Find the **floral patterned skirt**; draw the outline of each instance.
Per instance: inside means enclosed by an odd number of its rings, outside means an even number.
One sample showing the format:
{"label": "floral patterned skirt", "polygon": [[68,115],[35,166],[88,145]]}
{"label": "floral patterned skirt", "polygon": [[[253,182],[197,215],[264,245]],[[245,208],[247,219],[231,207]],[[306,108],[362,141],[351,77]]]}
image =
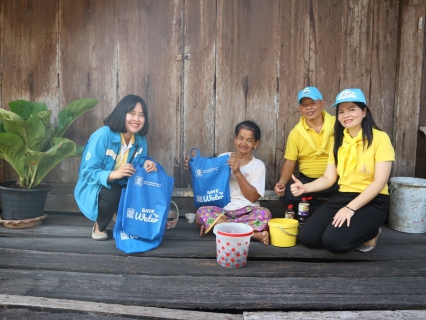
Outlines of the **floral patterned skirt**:
{"label": "floral patterned skirt", "polygon": [[249,225],[253,228],[255,232],[260,232],[268,229],[268,221],[272,218],[272,214],[267,208],[254,206],[249,206],[238,209],[234,211],[227,211],[222,208],[214,206],[203,206],[198,209],[196,213],[196,219],[199,224],[204,225],[206,233],[212,228],[219,218],[223,217],[229,222],[243,223]]}

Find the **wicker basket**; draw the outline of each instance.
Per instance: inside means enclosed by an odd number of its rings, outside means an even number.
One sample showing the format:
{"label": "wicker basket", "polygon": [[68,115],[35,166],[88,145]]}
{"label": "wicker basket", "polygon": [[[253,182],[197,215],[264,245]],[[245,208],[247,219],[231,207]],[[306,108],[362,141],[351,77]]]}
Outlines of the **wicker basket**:
{"label": "wicker basket", "polygon": [[[172,229],[176,227],[178,221],[179,215],[179,211],[178,207],[175,202],[171,201],[171,203],[173,203],[176,208],[176,211],[170,210],[169,211],[168,217],[166,225],[166,229]],[[169,220],[170,218],[170,222]]]}

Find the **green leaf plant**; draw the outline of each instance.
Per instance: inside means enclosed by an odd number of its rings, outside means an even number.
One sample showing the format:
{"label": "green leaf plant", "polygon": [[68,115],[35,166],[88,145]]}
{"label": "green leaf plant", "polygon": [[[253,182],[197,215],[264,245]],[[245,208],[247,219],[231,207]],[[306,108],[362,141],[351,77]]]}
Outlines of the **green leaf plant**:
{"label": "green leaf plant", "polygon": [[84,146],[77,146],[73,141],[62,137],[71,124],[84,113],[94,107],[99,101],[89,98],[72,101],[66,108],[59,113],[57,127],[51,123],[51,118],[52,112],[48,110],[46,104],[37,102],[32,102],[23,100],[13,101],[9,103],[10,111],[0,108],[0,158],[5,160],[12,166],[19,176],[19,183],[21,187],[31,189],[40,185],[45,176],[58,164],[66,158],[76,156],[81,156]]}

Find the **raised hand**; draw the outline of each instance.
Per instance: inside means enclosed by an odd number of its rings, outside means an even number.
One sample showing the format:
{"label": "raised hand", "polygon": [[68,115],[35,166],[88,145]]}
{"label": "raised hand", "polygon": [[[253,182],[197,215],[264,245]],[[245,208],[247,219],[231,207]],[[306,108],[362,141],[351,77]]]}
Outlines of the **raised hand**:
{"label": "raised hand", "polygon": [[303,184],[293,175],[292,174],[292,178],[295,183],[290,186],[290,189],[293,195],[296,197],[300,196],[306,192],[306,190]]}

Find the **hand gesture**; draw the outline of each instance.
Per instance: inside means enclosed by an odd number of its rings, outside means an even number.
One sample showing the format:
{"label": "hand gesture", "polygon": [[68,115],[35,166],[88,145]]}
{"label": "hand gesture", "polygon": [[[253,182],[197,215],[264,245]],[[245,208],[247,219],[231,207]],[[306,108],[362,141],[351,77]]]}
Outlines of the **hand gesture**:
{"label": "hand gesture", "polygon": [[332,225],[335,227],[341,227],[344,223],[346,220],[348,228],[350,225],[350,221],[353,215],[354,215],[354,211],[351,210],[345,207],[343,207],[337,212],[333,218]]}
{"label": "hand gesture", "polygon": [[284,196],[285,190],[286,185],[282,182],[278,182],[278,184],[277,182],[274,188],[275,193],[280,197]]}
{"label": "hand gesture", "polygon": [[238,172],[240,172],[239,166],[239,162],[238,158],[237,158],[235,153],[233,152],[228,160],[228,165],[229,165],[231,169],[235,176]]}
{"label": "hand gesture", "polygon": [[157,171],[156,167],[156,163],[153,161],[149,160],[145,160],[144,164],[143,166],[147,173],[154,171]]}
{"label": "hand gesture", "polygon": [[293,195],[296,197],[300,196],[306,192],[306,190],[303,184],[293,175],[292,174],[292,178],[295,183],[290,186],[290,189]]}

